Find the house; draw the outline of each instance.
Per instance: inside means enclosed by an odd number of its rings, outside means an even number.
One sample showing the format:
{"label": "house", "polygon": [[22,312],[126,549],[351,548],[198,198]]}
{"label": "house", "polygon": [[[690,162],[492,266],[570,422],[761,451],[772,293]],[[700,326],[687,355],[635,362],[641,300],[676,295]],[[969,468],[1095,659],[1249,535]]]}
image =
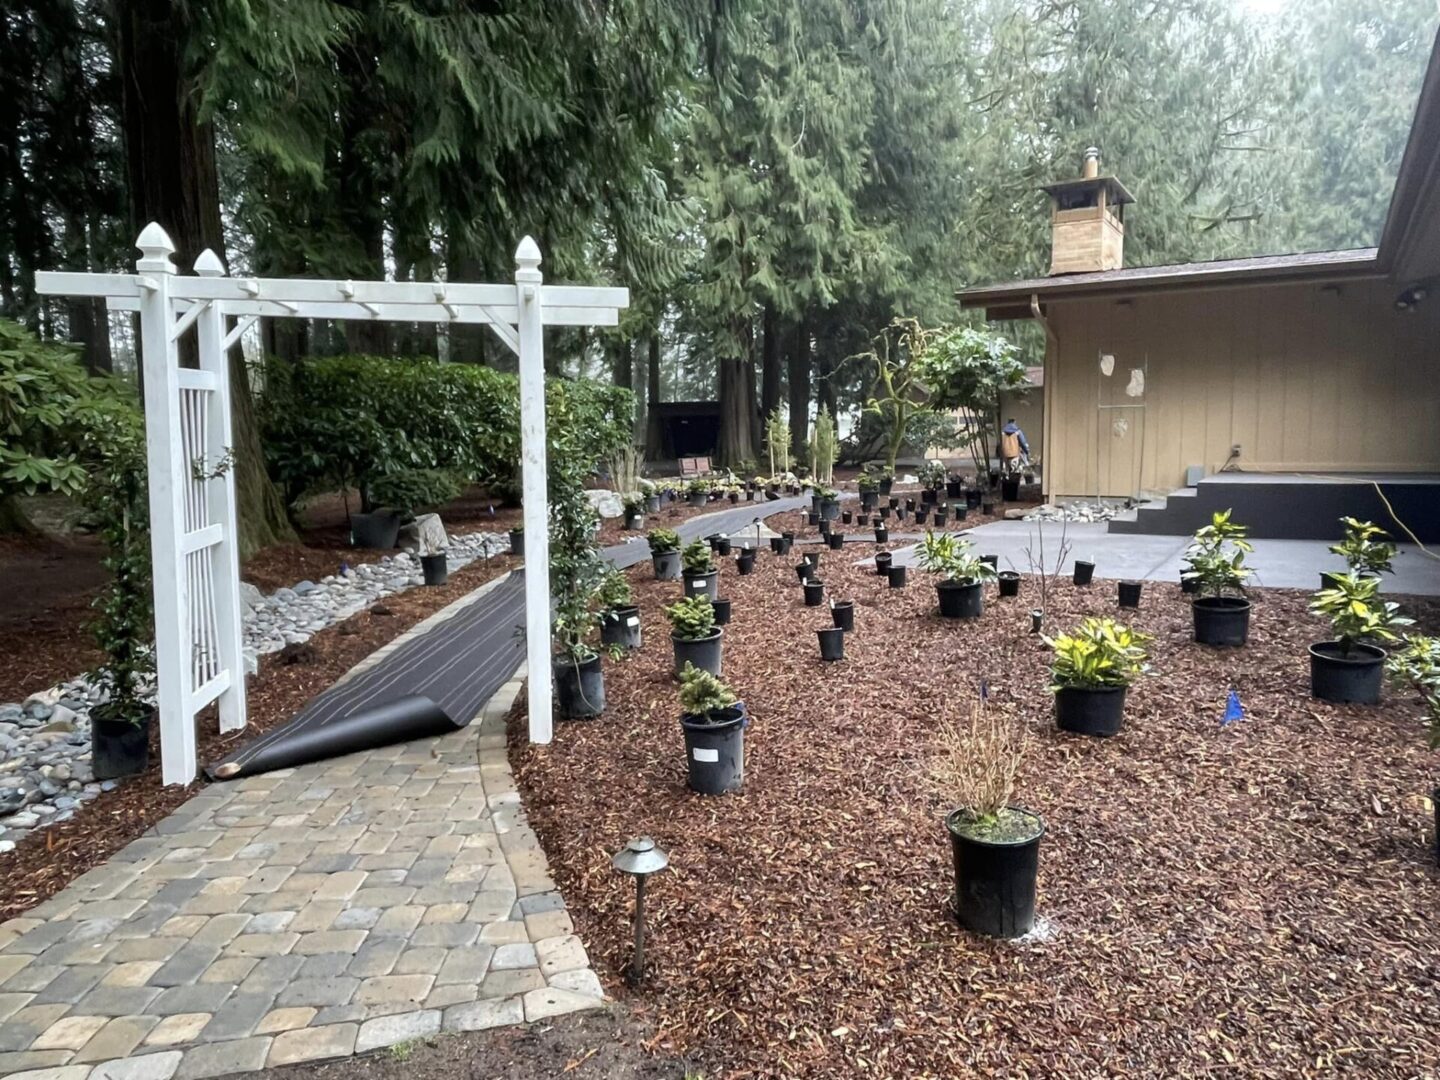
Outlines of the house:
{"label": "house", "polygon": [[1159,499],[1116,526],[1118,531],[1188,532],[1215,508],[1244,504],[1260,536],[1331,536],[1338,509],[1409,527],[1428,538],[1440,537],[1440,46],[1438,41],[1424,83],[1378,247],[1148,267],[1123,266],[1124,214],[1144,209],[1116,177],[1101,174],[1098,151],[1087,151],[1082,176],[1047,187],[1052,203],[1052,264],[1047,277],[968,288],[957,294],[962,307],[983,309],[990,320],[1035,319],[1046,331],[1043,389],[1044,494],[1051,499]]}

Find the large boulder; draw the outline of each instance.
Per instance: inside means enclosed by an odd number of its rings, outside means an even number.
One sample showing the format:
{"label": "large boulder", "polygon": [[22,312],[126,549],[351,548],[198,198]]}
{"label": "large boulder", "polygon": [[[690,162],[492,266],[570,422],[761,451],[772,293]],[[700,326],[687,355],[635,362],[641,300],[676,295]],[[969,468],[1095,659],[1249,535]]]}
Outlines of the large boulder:
{"label": "large boulder", "polygon": [[623,502],[619,494],[607,489],[587,489],[585,495],[602,518],[617,518],[623,515],[624,509]]}

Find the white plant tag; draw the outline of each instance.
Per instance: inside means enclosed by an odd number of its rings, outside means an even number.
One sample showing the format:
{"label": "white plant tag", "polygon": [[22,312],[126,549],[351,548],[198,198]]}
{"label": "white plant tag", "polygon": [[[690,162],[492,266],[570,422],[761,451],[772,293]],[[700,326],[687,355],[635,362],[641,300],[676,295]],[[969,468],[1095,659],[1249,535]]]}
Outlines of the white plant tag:
{"label": "white plant tag", "polygon": [[626,625],[630,627],[639,626],[639,620],[638,616],[629,616],[626,621]]}
{"label": "white plant tag", "polygon": [[717,763],[719,759],[719,753],[717,749],[712,748],[696,747],[693,751],[693,759],[699,762]]}

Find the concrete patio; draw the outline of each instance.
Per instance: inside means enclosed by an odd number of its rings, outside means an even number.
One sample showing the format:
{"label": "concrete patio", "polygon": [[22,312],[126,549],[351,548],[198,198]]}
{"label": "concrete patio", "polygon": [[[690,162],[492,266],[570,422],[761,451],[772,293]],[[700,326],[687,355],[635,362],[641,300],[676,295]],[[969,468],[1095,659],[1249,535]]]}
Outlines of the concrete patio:
{"label": "concrete patio", "polygon": [[[1076,559],[1094,561],[1096,578],[1177,582],[1189,537],[1110,533],[1104,523],[1070,523],[1063,529],[1072,549],[1061,570],[1068,576]],[[1328,551],[1327,540],[1253,540],[1255,551],[1246,562],[1256,570],[1254,584],[1262,587],[1316,590],[1321,571],[1344,571],[1344,560]],[[1030,562],[1025,551],[1032,546],[1038,557],[1039,522],[999,521],[966,531],[981,553],[999,555],[999,568],[1030,573]],[[1440,558],[1431,557],[1414,545],[1402,544],[1395,562],[1395,573],[1385,579],[1385,591],[1392,595],[1440,596]],[[1043,529],[1047,566],[1052,567],[1061,541],[1062,523],[1044,522]],[[914,563],[913,547],[894,552],[895,565]]]}

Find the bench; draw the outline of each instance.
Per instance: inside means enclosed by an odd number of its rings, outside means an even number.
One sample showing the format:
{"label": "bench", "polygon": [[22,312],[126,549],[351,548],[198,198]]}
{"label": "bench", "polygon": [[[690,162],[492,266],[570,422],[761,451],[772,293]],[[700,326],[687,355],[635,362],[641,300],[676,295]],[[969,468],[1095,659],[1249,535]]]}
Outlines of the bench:
{"label": "bench", "polygon": [[709,475],[712,471],[710,457],[697,457],[693,458],[679,458],[679,469],[681,478],[688,478]]}

